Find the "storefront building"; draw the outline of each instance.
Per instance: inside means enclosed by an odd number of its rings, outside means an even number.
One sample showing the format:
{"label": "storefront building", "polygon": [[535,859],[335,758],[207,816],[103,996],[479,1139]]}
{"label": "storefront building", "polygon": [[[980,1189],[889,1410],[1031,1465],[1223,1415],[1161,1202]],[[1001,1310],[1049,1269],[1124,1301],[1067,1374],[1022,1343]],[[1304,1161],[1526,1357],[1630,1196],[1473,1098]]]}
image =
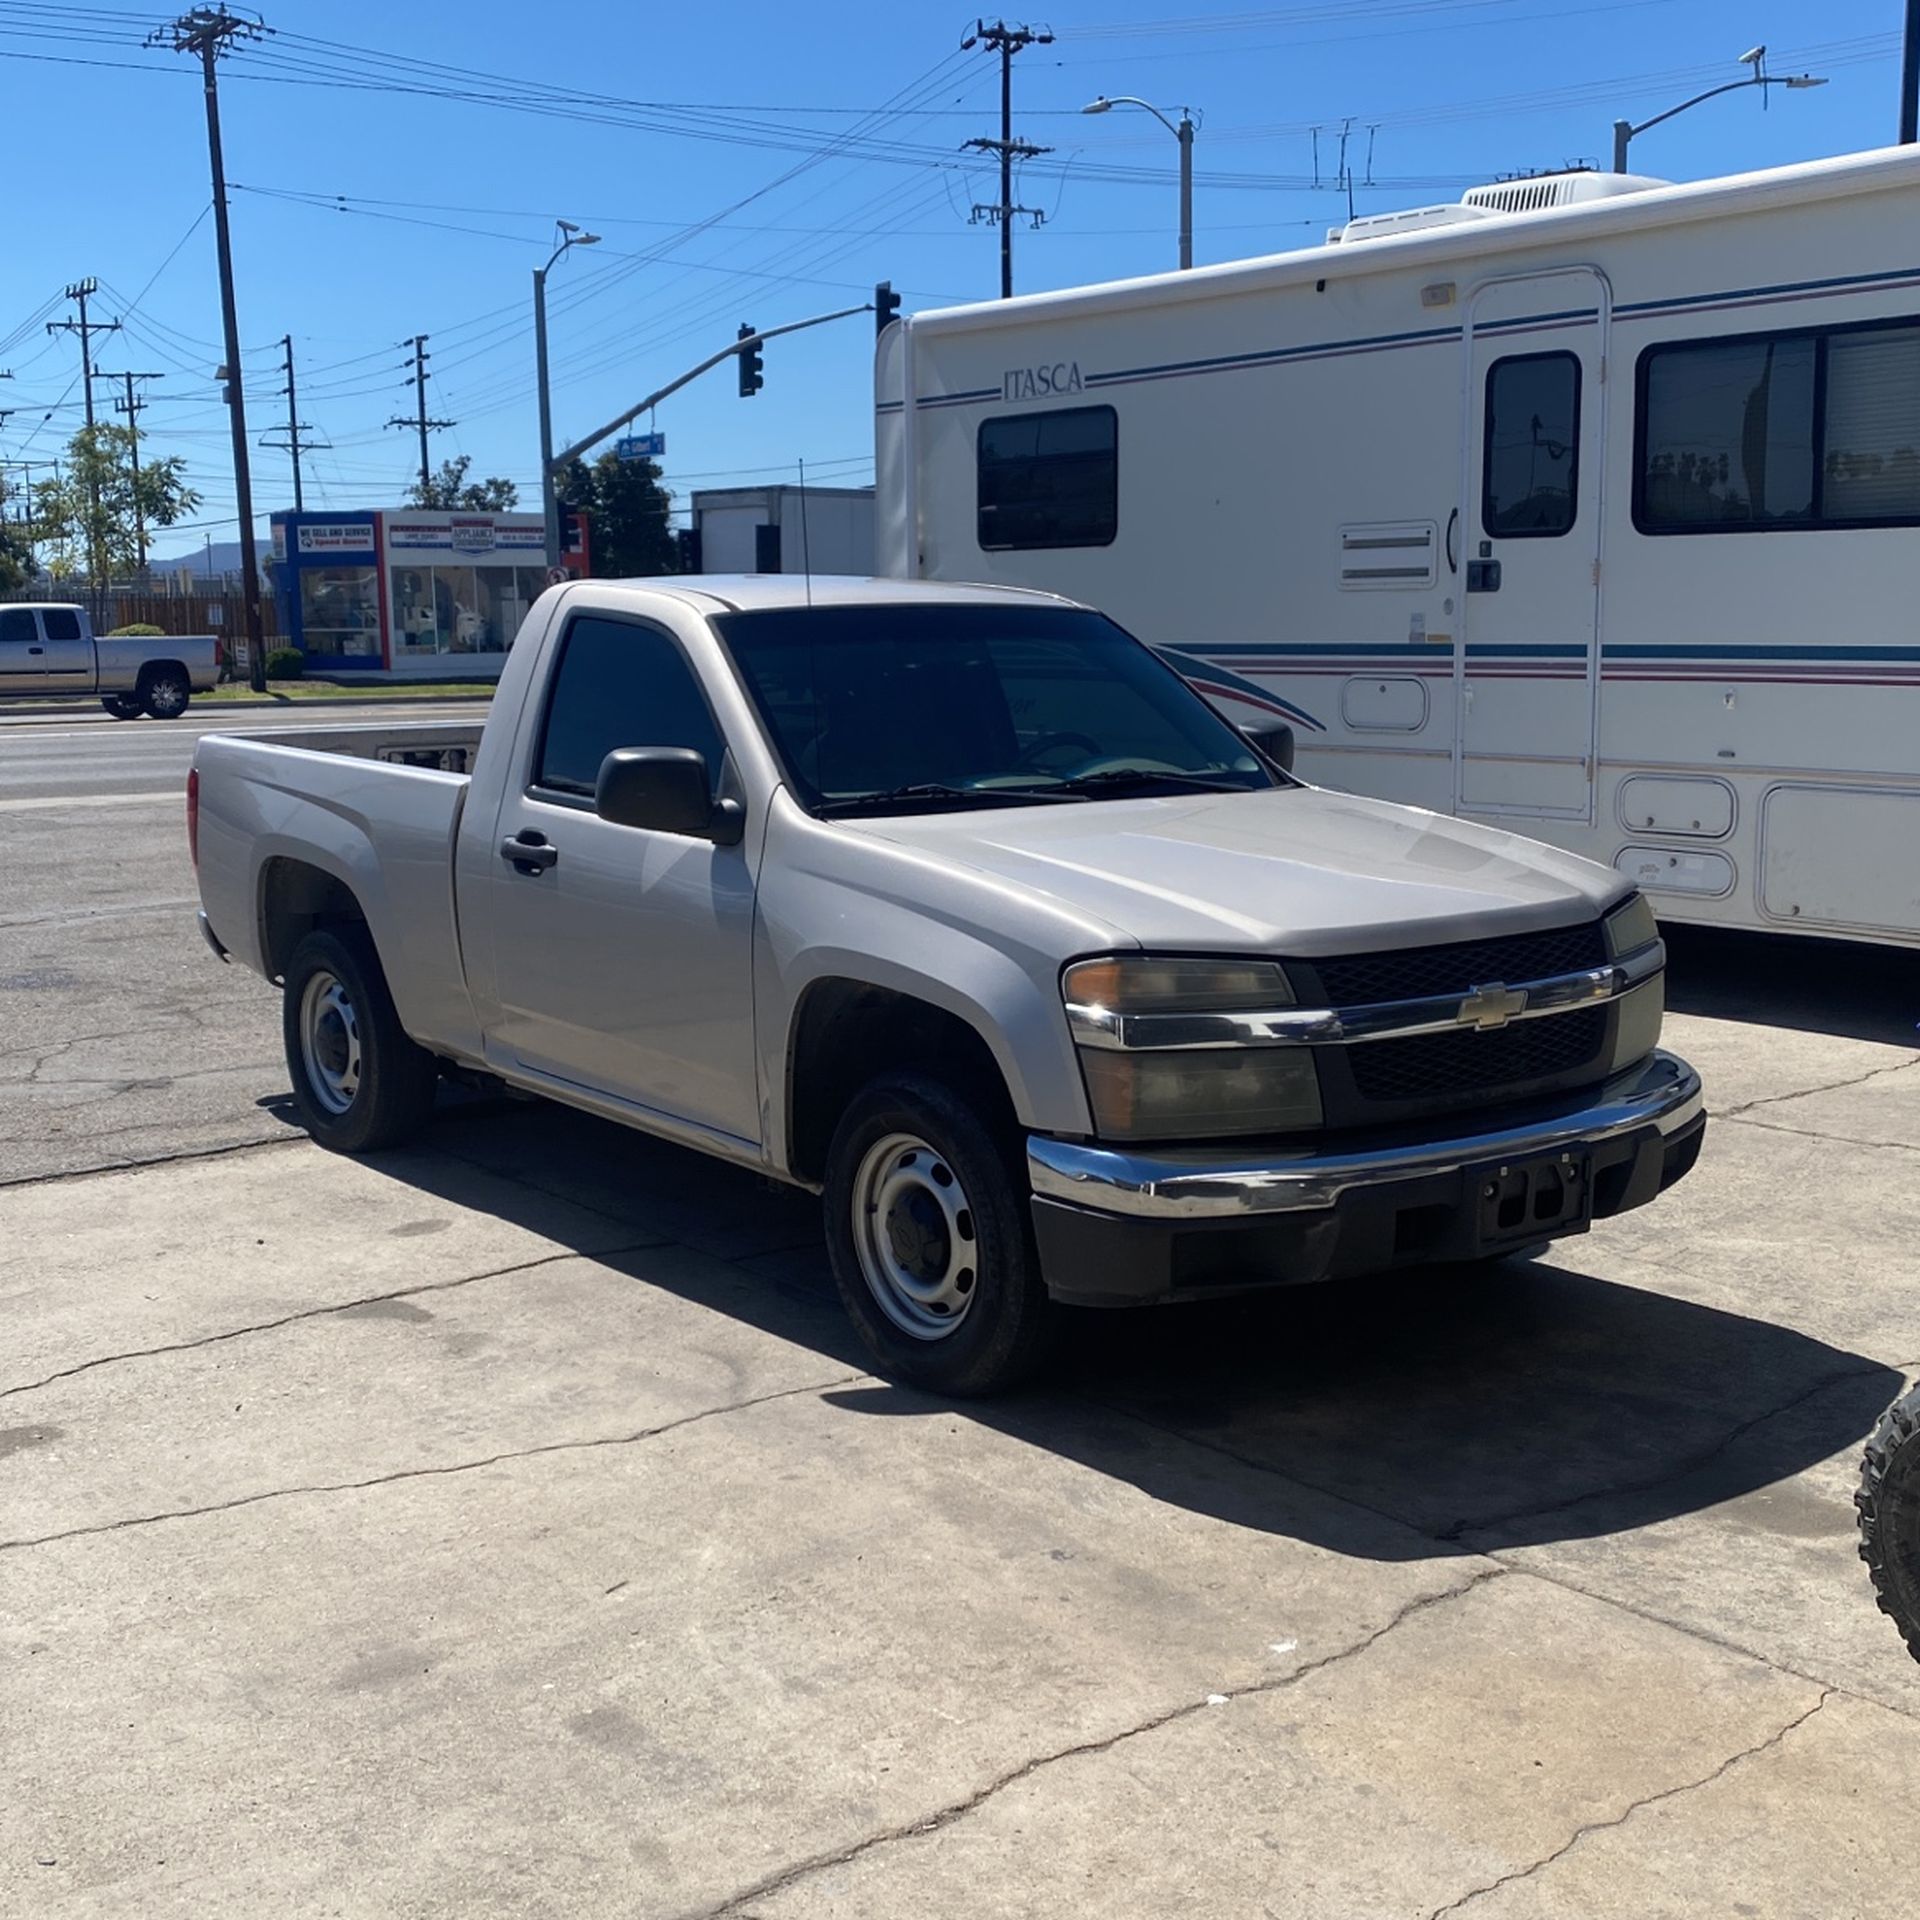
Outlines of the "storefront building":
{"label": "storefront building", "polygon": [[[282,630],[315,670],[331,673],[386,672],[436,678],[496,679],[525,614],[547,583],[539,514],[408,510],[279,513],[272,516],[272,571]],[[585,554],[567,554],[568,571],[585,573]]]}

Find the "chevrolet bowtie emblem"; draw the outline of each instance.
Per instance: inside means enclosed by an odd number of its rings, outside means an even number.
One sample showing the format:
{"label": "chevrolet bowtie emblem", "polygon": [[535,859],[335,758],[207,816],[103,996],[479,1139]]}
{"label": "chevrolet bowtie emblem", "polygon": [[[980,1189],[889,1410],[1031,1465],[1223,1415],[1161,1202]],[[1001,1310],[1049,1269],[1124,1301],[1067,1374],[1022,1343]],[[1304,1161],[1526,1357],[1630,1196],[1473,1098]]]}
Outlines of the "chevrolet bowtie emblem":
{"label": "chevrolet bowtie emblem", "polygon": [[1510,989],[1502,982],[1475,986],[1470,994],[1461,1001],[1456,1017],[1458,1023],[1483,1032],[1502,1028],[1527,1008],[1528,996],[1524,990]]}

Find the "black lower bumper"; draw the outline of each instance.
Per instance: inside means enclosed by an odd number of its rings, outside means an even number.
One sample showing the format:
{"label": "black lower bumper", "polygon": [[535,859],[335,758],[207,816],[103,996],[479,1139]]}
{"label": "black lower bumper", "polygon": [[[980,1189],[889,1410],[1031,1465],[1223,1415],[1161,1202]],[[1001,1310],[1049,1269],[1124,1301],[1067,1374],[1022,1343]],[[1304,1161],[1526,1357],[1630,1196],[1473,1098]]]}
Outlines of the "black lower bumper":
{"label": "black lower bumper", "polygon": [[1706,1116],[1702,1112],[1667,1130],[1651,1125],[1529,1163],[1517,1155],[1353,1187],[1325,1206],[1225,1217],[1158,1217],[1107,1211],[1040,1194],[1031,1202],[1043,1274],[1050,1296],[1073,1305],[1122,1306],[1348,1278],[1400,1267],[1476,1260],[1586,1231],[1591,1223],[1643,1206],[1690,1172],[1701,1150]]}

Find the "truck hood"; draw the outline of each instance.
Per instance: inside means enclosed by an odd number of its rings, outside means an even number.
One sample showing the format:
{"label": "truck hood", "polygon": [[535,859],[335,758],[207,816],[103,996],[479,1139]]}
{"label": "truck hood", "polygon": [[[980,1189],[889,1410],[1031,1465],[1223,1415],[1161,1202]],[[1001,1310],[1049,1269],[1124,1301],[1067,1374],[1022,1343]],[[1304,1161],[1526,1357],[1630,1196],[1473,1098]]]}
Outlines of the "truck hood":
{"label": "truck hood", "polygon": [[1626,895],[1628,883],[1608,868],[1516,835],[1418,809],[1311,787],[1251,792],[1032,806],[993,811],[914,815],[858,822],[851,830],[925,853],[1109,924],[1120,938],[1150,949],[1291,952],[1303,957],[1361,950],[1387,950],[1565,925],[1595,915]]}

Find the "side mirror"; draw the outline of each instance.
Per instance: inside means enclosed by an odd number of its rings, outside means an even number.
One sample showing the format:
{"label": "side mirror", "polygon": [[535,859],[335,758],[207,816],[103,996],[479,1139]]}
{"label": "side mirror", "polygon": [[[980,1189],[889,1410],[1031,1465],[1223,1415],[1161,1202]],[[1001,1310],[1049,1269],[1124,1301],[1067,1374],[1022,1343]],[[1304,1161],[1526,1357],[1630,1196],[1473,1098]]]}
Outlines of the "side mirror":
{"label": "side mirror", "polygon": [[1285,771],[1292,771],[1295,754],[1295,737],[1293,728],[1287,723],[1263,723],[1247,725],[1241,728],[1243,734],[1261,754]]}
{"label": "side mirror", "polygon": [[712,801],[709,775],[704,755],[690,748],[636,747],[613,750],[602,762],[596,782],[595,809],[600,817],[614,824],[711,840],[717,845],[737,845],[744,831],[744,811],[737,800]]}

